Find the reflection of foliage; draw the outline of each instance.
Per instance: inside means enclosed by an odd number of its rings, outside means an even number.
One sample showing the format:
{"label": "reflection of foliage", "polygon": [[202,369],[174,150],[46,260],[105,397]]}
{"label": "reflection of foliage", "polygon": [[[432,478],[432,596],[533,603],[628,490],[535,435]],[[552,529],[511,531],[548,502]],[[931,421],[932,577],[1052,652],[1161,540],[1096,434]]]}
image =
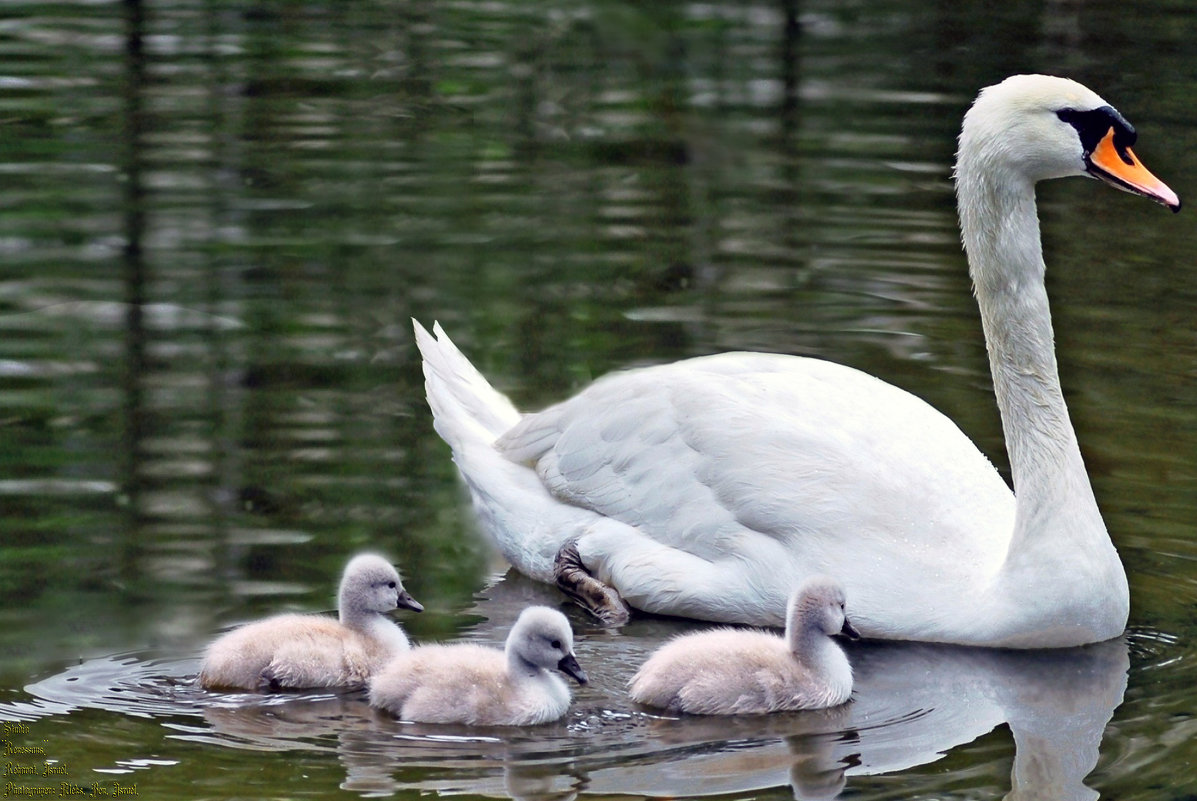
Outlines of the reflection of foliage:
{"label": "reflection of foliage", "polygon": [[[106,482],[117,489],[83,495],[6,489],[5,539],[23,550],[0,550],[0,581],[39,605],[62,593],[79,610],[113,594],[147,602],[163,620],[183,607],[196,633],[249,613],[325,606],[346,553],[372,547],[393,554],[428,607],[460,608],[488,568],[444,447],[432,431],[407,318],[438,319],[478,366],[523,406],[543,406],[612,368],[738,347],[828,355],[912,387],[947,411],[1000,462],[1002,450],[955,228],[948,172],[959,115],[973,89],[1011,69],[1052,66],[1056,57],[1091,66],[1116,47],[1133,64],[1137,45],[1075,17],[1074,4],[760,4],[592,2],[446,3],[421,0],[324,3],[155,3],[146,16],[145,130],[136,146],[146,198],[141,291],[149,304],[140,330],[128,326],[121,218],[125,67],[121,22],[105,5],[10,9],[0,43],[11,79],[0,124],[0,163],[6,167],[0,245],[0,478]],[[1126,283],[1125,310],[1149,302],[1172,351],[1187,347],[1187,313],[1164,280],[1059,268],[1051,278],[1086,298],[1117,280]],[[1152,371],[1105,360],[1133,324],[1089,311],[1062,314],[1061,341],[1100,329],[1094,359],[1123,398]],[[1137,424],[1080,407],[1077,421],[1104,436],[1119,465],[1139,457],[1120,444],[1187,430],[1178,411]],[[1045,233],[1085,265],[1104,265],[1118,226],[1078,233],[1054,220]],[[39,564],[64,588],[49,594],[29,576]],[[133,344],[144,349],[144,367],[125,384]],[[1164,400],[1182,410],[1184,382],[1177,377]],[[144,423],[128,443],[124,417]],[[1183,110],[1184,92],[1157,100]],[[412,626],[441,626],[430,613]]]}

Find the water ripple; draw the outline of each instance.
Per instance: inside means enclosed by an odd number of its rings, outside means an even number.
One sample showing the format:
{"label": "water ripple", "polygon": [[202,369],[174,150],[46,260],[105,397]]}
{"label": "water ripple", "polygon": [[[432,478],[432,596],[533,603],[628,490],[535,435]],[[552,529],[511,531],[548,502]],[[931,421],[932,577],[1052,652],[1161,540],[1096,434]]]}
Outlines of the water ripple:
{"label": "water ripple", "polygon": [[[576,616],[579,657],[596,681],[580,690],[565,720],[524,730],[403,723],[369,708],[363,692],[312,692],[270,695],[209,693],[194,684],[195,656],[165,659],[125,653],[88,660],[25,687],[30,699],[0,704],[0,716],[21,721],[94,709],[160,723],[170,739],[239,750],[300,751],[334,755],[347,775],[344,787],[366,796],[408,790],[547,797],[581,791],[615,794],[698,796],[788,786],[800,797],[831,797],[852,777],[887,774],[931,763],[1004,725],[1012,730],[1016,790],[1081,795],[1108,723],[1122,701],[1132,648],[1154,670],[1169,671],[1175,639],[1158,632],[1135,630],[1128,639],[1085,648],[1043,652],[996,651],[917,644],[856,644],[848,649],[858,679],[852,702],[836,709],[753,717],[705,718],[659,714],[629,704],[621,689],[647,651],[693,623],[655,618],[638,619],[621,632],[598,629]],[[512,619],[529,601],[551,600],[552,591],[513,576],[491,587],[474,610],[481,620],[466,636],[480,642],[499,643]],[[1151,762],[1151,754],[1119,737],[1106,762]],[[114,761],[111,770],[134,770],[141,766],[130,757]]]}

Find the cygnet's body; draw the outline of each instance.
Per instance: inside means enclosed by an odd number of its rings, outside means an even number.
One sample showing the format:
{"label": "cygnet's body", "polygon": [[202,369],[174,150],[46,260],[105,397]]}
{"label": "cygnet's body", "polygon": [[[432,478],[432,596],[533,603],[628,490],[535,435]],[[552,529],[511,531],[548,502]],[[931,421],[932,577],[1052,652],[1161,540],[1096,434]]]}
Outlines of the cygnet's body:
{"label": "cygnet's body", "polygon": [[568,686],[553,670],[562,670],[583,685],[588,680],[572,652],[572,631],[564,614],[546,607],[535,606],[524,609],[508,635],[504,651],[475,644],[430,645],[418,647],[393,659],[371,680],[369,704],[387,711],[404,721],[501,726],[533,725],[557,720],[567,712],[571,697]]}
{"label": "cygnet's body", "polygon": [[399,606],[419,612],[424,608],[404,590],[398,572],[385,558],[368,553],[353,558],[345,568],[339,590],[339,621],[319,615],[289,614],[279,615],[239,627],[214,641],[208,648],[197,681],[207,689],[238,689],[256,691],[287,689],[356,687],[361,686],[394,655],[411,649],[404,631],[385,615]]}
{"label": "cygnet's body", "polygon": [[794,593],[787,608],[785,638],[764,631],[721,628],[680,636],[658,649],[630,681],[630,694],[634,701],[674,712],[697,714],[750,714],[831,707],[847,702],[852,690],[852,669],[841,647],[830,638],[840,632],[854,638],[858,636],[844,614],[844,591],[836,581],[823,577],[813,577]]}

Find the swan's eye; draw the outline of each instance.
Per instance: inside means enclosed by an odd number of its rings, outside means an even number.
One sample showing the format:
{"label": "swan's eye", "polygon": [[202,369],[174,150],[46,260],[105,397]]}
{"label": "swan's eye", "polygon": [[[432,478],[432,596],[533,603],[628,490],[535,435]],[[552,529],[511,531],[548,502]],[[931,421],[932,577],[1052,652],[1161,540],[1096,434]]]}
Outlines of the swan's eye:
{"label": "swan's eye", "polygon": [[386,584],[388,588],[394,589],[398,586],[397,585],[395,581],[390,581]]}
{"label": "swan's eye", "polygon": [[1087,157],[1095,150],[1098,144],[1112,129],[1114,133],[1114,145],[1120,156],[1130,164],[1130,160],[1125,154],[1126,149],[1134,145],[1137,138],[1135,128],[1111,106],[1104,106],[1093,110],[1081,111],[1073,109],[1064,109],[1057,112],[1057,118],[1075,127]]}
{"label": "swan's eye", "polygon": [[562,646],[561,640],[553,640],[550,644],[553,649],[560,650]]}

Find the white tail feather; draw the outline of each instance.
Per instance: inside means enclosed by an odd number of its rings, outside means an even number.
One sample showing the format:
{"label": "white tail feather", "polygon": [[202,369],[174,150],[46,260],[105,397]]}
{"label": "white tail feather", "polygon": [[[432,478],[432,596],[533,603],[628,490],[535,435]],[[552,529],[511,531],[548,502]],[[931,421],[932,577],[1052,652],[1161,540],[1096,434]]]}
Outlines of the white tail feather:
{"label": "white tail feather", "polygon": [[579,528],[598,520],[594,513],[561,503],[551,496],[534,470],[523,464],[511,461],[494,447],[496,440],[520,421],[521,415],[506,397],[496,391],[449,339],[438,323],[433,325],[433,335],[413,319],[416,342],[423,359],[426,391],[436,431],[452,449],[455,462],[469,490],[480,522],[507,560],[524,574],[545,582],[553,582],[553,561],[560,546],[569,537],[577,536]]}
{"label": "white tail feather", "polygon": [[416,343],[422,357],[427,398],[434,415],[436,431],[457,453],[469,439],[489,445],[519,421],[520,414],[506,397],[495,390],[453,343],[437,322],[433,325],[433,335],[413,319]]}

